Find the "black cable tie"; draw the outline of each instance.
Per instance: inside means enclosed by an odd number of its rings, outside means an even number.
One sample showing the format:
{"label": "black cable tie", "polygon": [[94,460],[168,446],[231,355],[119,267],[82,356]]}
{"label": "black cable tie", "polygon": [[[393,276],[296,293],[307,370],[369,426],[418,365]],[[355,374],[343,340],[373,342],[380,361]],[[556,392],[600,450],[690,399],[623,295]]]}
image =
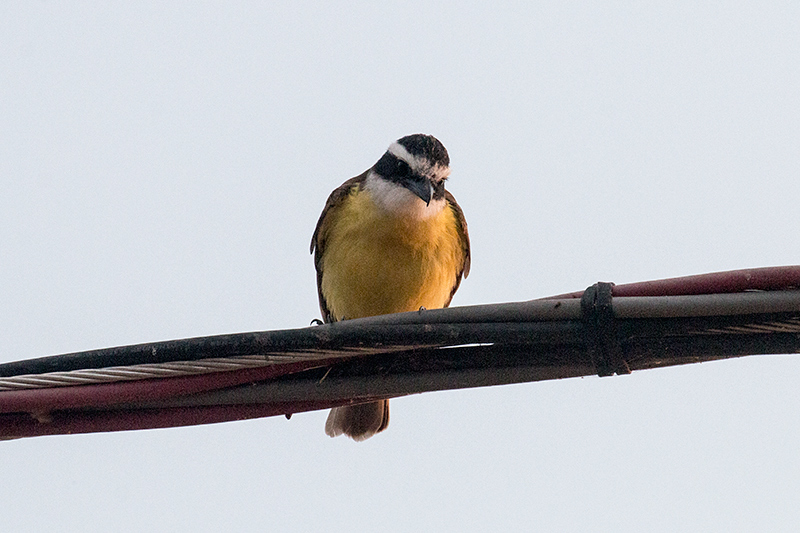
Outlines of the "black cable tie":
{"label": "black cable tie", "polygon": [[622,353],[622,348],[617,335],[615,318],[613,314],[612,303],[612,295],[613,283],[599,282],[585,290],[581,299],[581,305],[583,320],[586,330],[587,348],[598,375],[602,377],[617,374],[631,374],[630,369]]}

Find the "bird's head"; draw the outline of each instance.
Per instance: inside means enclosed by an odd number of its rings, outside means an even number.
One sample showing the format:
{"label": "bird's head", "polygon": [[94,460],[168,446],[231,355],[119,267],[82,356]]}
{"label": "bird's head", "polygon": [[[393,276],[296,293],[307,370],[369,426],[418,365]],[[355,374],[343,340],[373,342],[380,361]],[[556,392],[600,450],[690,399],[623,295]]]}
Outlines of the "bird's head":
{"label": "bird's head", "polygon": [[385,153],[371,169],[367,182],[367,188],[371,190],[377,201],[389,210],[402,214],[413,215],[423,218],[439,212],[445,205],[445,192],[444,183],[450,173],[448,153],[442,143],[433,136],[422,134],[414,134],[400,138],[391,144]]}

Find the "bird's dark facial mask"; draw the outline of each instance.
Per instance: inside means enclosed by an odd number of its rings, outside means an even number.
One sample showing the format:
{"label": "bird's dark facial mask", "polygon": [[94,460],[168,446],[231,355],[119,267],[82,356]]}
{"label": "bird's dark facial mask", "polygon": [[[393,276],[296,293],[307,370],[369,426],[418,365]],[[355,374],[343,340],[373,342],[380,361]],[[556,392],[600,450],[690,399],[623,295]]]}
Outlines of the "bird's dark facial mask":
{"label": "bird's dark facial mask", "polygon": [[429,205],[432,198],[436,197],[436,192],[438,188],[443,188],[443,183],[441,187],[436,187],[428,177],[415,172],[407,162],[388,152],[386,152],[372,169],[386,179],[404,187],[420,198],[424,202]]}

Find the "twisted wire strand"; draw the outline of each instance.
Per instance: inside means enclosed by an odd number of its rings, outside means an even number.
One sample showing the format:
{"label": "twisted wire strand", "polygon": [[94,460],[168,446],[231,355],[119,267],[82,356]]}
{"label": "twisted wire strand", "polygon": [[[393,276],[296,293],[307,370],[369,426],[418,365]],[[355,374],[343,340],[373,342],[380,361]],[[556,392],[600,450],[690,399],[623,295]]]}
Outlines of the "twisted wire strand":
{"label": "twisted wire strand", "polygon": [[736,333],[750,334],[753,333],[800,333],[800,319],[787,319],[783,320],[761,323],[748,324],[735,326],[729,326],[721,328],[708,328],[696,332],[702,334],[713,334]]}
{"label": "twisted wire strand", "polygon": [[[96,369],[85,369],[37,374],[29,374],[0,378],[0,392],[4,391],[97,384],[158,378],[167,378],[261,367],[285,363],[330,358],[330,353],[309,350],[304,352],[296,352],[289,355],[253,355],[203,359],[190,361],[177,361],[164,363],[109,367]],[[354,349],[336,353],[337,357],[362,354],[364,350]]]}

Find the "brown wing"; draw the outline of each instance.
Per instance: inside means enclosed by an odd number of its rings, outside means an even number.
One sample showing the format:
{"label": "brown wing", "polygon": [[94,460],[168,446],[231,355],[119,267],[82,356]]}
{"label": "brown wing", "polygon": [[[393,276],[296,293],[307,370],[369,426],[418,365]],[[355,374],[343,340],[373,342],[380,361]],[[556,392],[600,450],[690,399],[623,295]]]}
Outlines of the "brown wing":
{"label": "brown wing", "polygon": [[361,174],[346,181],[332,192],[329,196],[315,228],[311,241],[310,252],[314,254],[314,258],[317,275],[317,283],[319,303],[323,320],[327,323],[335,321],[329,310],[321,289],[322,275],[322,257],[325,249],[327,233],[326,229],[326,218],[329,212],[338,208],[341,203],[348,195],[353,188],[361,185],[365,180],[369,170]]}
{"label": "brown wing", "polygon": [[470,244],[469,239],[467,223],[463,212],[454,197],[449,191],[445,191],[445,196],[448,206],[453,210],[459,225],[458,232],[461,238],[464,255],[464,261],[461,268],[456,277],[455,283],[451,291],[450,296],[444,307],[448,307],[455,293],[459,287],[463,276],[465,278],[469,275],[471,260]]}
{"label": "brown wing", "polygon": [[469,276],[469,269],[471,258],[469,247],[469,232],[467,229],[467,220],[464,216],[464,213],[453,195],[449,191],[445,191],[444,193],[447,204],[456,216],[456,221],[458,224],[458,233],[461,238],[461,246],[464,251],[464,262],[461,266],[461,269],[456,276],[456,281],[450,293],[450,297],[444,307],[448,307],[453,300],[453,296],[456,292],[461,284],[461,278]]}

